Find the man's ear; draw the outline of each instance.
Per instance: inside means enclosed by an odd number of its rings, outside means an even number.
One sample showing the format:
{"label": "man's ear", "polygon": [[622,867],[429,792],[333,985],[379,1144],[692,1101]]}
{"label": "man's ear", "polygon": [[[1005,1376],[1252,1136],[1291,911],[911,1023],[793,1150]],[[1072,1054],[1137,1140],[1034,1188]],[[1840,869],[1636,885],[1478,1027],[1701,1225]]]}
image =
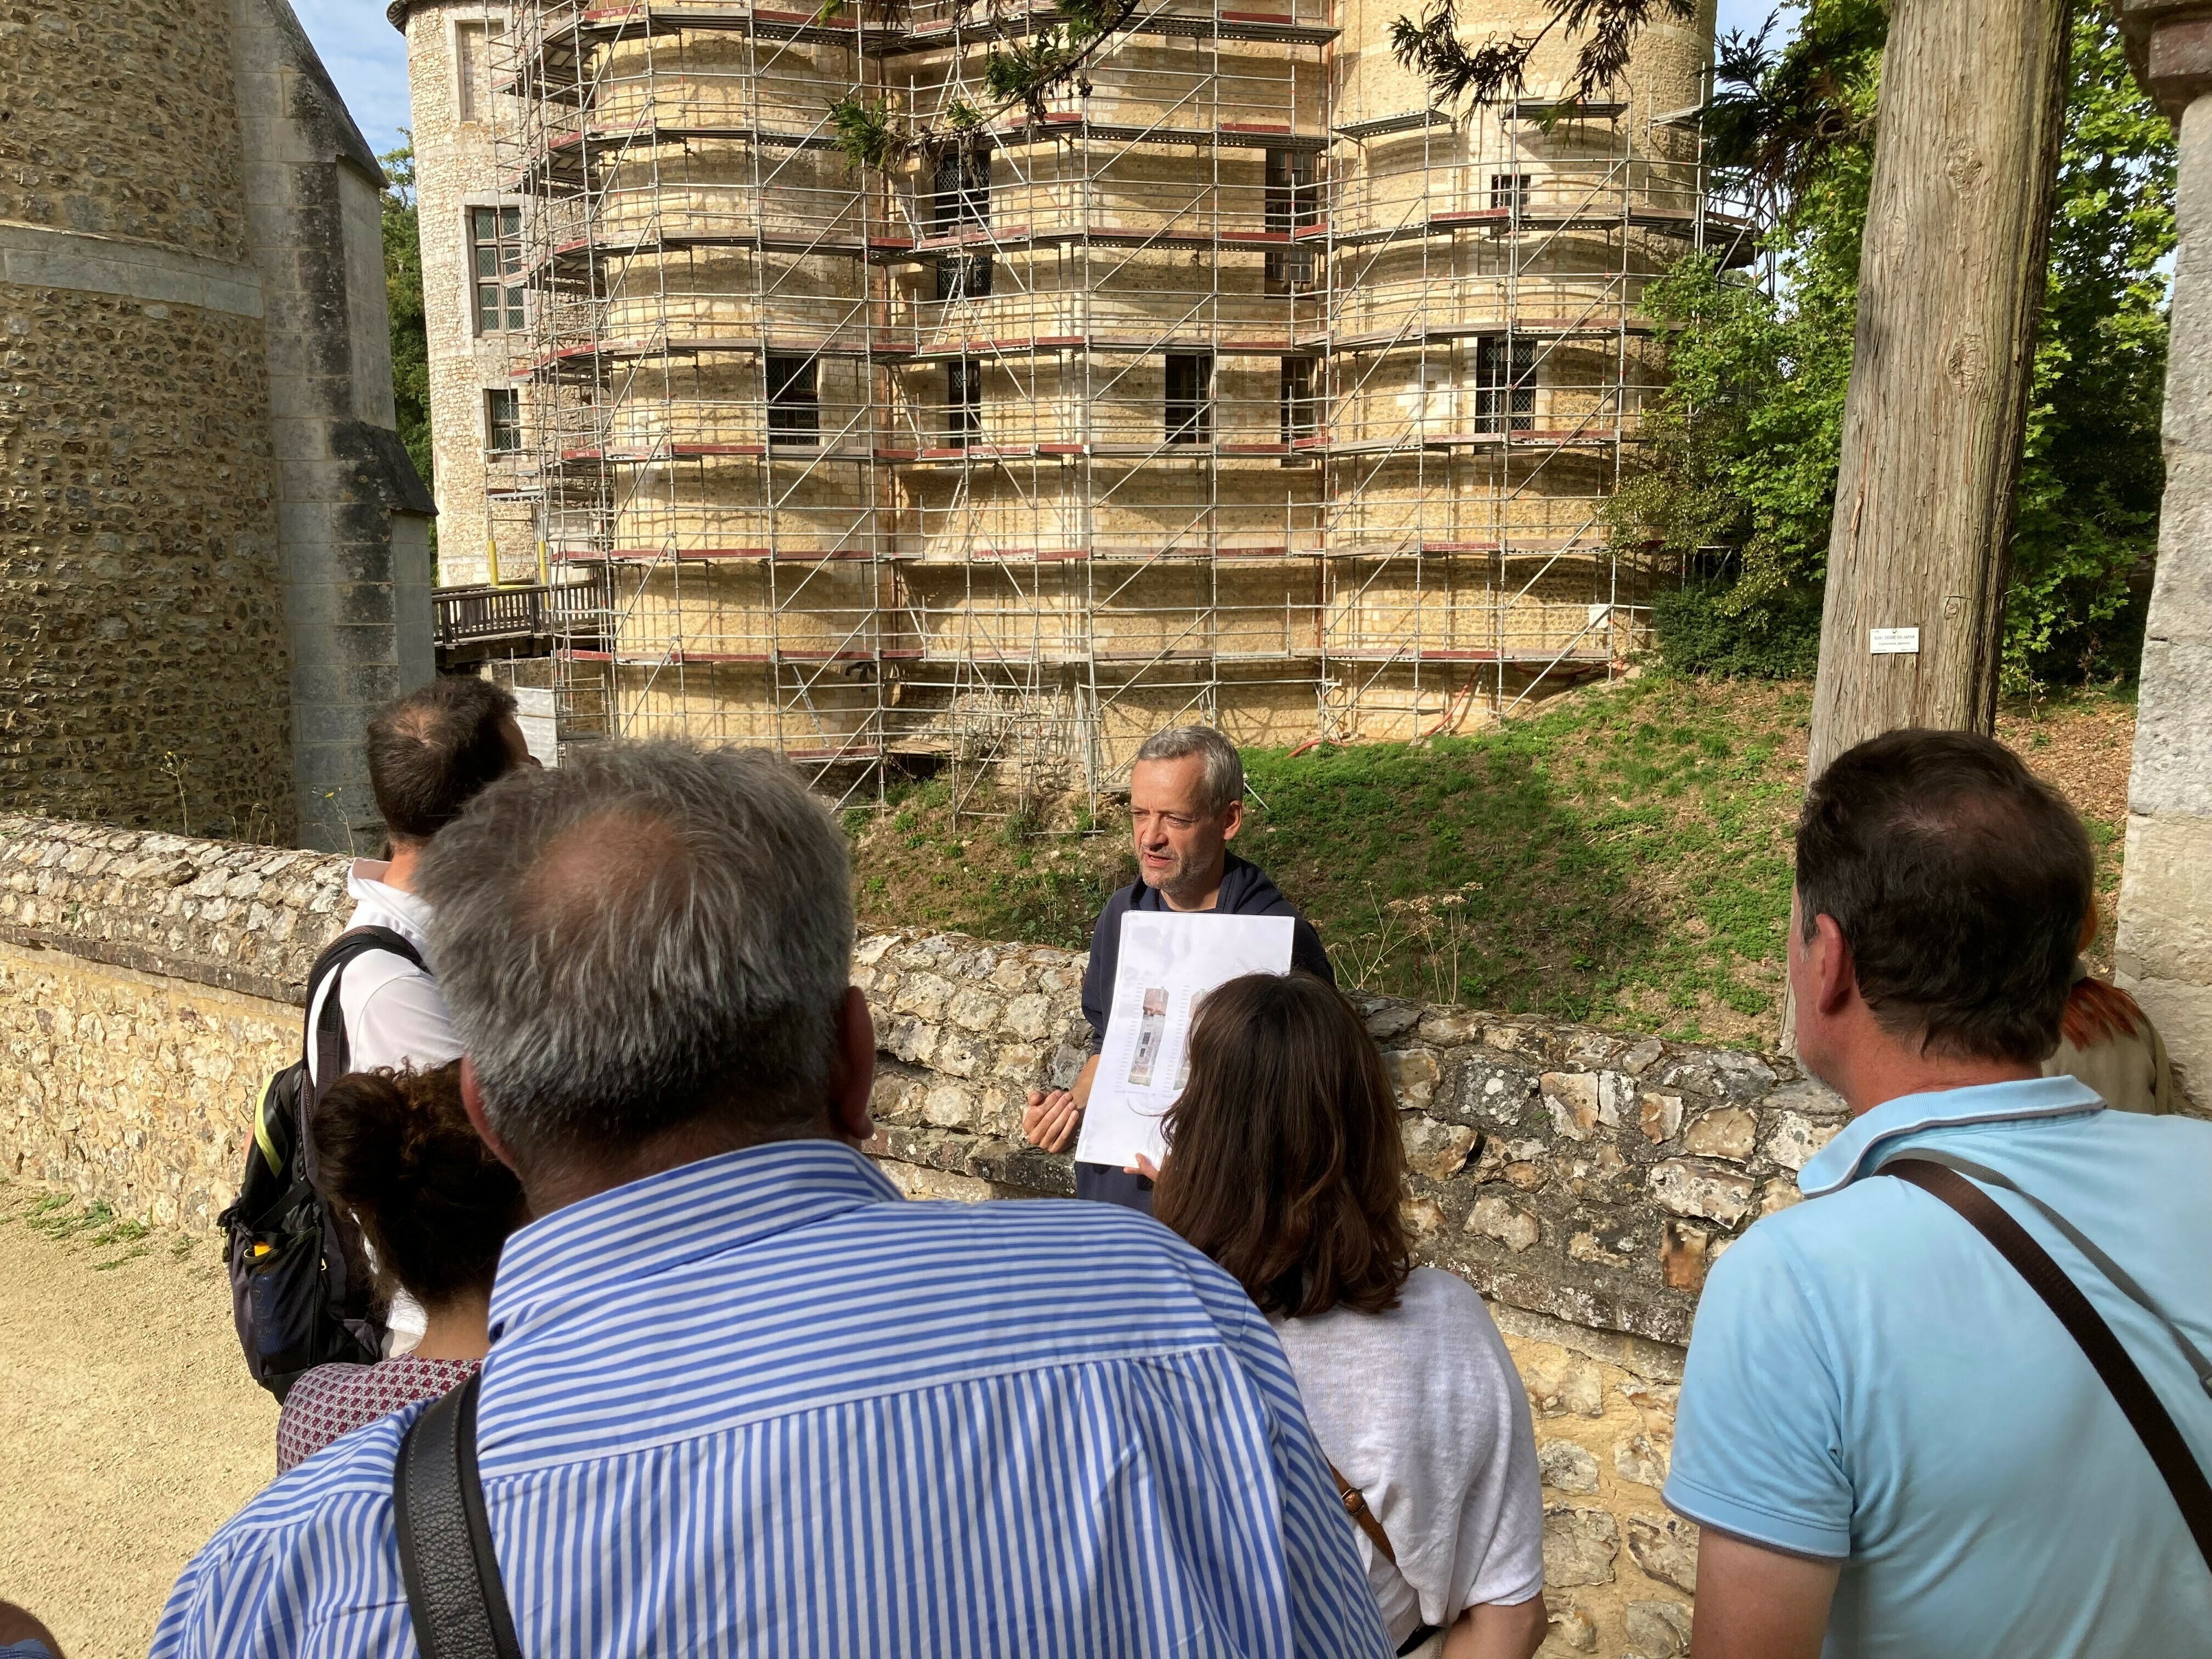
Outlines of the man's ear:
{"label": "man's ear", "polygon": [[1849,946],[1833,917],[1824,913],[1814,917],[1815,933],[1806,947],[1814,987],[1816,1004],[1823,1015],[1832,1017],[1839,1013],[1857,994],[1855,963]]}
{"label": "man's ear", "polygon": [[1223,817],[1222,839],[1225,842],[1234,838],[1241,829],[1243,819],[1243,805],[1241,799],[1231,803]]}
{"label": "man's ear", "polygon": [[829,1117],[831,1133],[837,1139],[856,1144],[866,1141],[876,1133],[870,1109],[877,1046],[872,1020],[865,996],[858,987],[848,987],[837,1018],[837,1037],[830,1078]]}
{"label": "man's ear", "polygon": [[520,1174],[514,1159],[489,1125],[480,1086],[471,1059],[465,1054],[459,1061],[459,1080],[463,1103],[472,1126],[484,1144],[502,1164]]}

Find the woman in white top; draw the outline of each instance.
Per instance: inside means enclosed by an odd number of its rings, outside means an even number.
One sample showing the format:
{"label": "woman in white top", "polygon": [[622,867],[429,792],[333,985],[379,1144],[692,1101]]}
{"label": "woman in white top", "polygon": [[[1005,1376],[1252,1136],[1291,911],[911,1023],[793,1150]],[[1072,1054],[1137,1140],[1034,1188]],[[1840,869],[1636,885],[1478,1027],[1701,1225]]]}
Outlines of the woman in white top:
{"label": "woman in white top", "polygon": [[1352,1507],[1371,1582],[1399,1651],[1451,1659],[1528,1659],[1545,1638],[1540,1482],[1528,1406],[1516,1370],[1480,1294],[1452,1273],[1412,1266],[1401,1208],[1407,1181],[1397,1106],[1381,1055],[1357,1012],[1329,984],[1295,972],[1233,980],[1207,996],[1192,1027],[1188,1085],[1168,1119],[1171,1150],[1155,1192],[1155,1215],[1237,1277],[1276,1328],[1299,1386],[1312,1428]]}

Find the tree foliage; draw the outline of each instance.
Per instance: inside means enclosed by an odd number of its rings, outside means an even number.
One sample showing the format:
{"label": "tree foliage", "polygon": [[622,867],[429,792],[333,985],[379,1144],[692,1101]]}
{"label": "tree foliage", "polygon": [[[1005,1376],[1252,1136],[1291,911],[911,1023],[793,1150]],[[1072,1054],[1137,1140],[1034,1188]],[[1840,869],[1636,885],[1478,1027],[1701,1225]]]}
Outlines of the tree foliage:
{"label": "tree foliage", "polygon": [[2068,684],[2134,673],[2165,476],[2160,439],[2169,316],[2166,274],[2175,244],[2173,139],[2167,123],[2131,78],[2118,29],[2102,11],[2090,11],[2075,21],[2068,118],[2062,142],[2045,304],[2038,343],[2007,612],[2006,673],[2015,690],[2039,679]]}
{"label": "tree foliage", "polygon": [[[1608,508],[1614,538],[1661,550],[1692,574],[1692,586],[1659,610],[1662,650],[1678,665],[1703,672],[1794,672],[1817,628],[1856,321],[1859,256],[1871,176],[1883,12],[1872,0],[1814,0],[1791,42],[1776,52],[1758,35],[1724,45],[1715,156],[1772,195],[1778,210],[1765,280],[1692,257],[1645,289],[1644,305],[1668,335],[1670,386],[1646,413],[1648,471],[1626,485]],[[2114,677],[2130,669],[2162,482],[2158,428],[2166,338],[2165,264],[2173,245],[2172,137],[2130,77],[2110,16],[2091,8],[2075,20],[2072,73],[2007,599],[2005,675],[2008,688]]]}
{"label": "tree foliage", "polygon": [[[840,149],[852,164],[886,172],[915,153],[953,141],[1021,107],[1033,121],[1043,121],[1049,96],[1071,82],[1087,94],[1081,72],[1136,15],[1139,0],[1059,0],[1057,22],[1040,21],[1027,38],[1012,38],[988,50],[982,69],[984,108],[963,96],[954,96],[934,119],[917,123],[882,99],[870,102],[850,92],[831,104],[830,116]],[[1006,12],[1005,0],[988,0],[987,18],[999,22]]]}
{"label": "tree foliage", "polygon": [[389,183],[381,200],[381,228],[398,435],[426,485],[433,483],[433,453],[430,430],[427,333],[412,143],[379,156]]}
{"label": "tree foliage", "polygon": [[1593,102],[1626,71],[1636,36],[1664,18],[1691,22],[1697,14],[1693,0],[1550,0],[1543,24],[1532,33],[1493,34],[1472,48],[1460,40],[1454,0],[1433,0],[1419,20],[1401,15],[1389,25],[1390,51],[1400,64],[1422,76],[1437,107],[1492,106],[1521,97],[1525,91],[1527,70],[1538,48],[1555,30],[1577,42],[1574,70],[1559,96],[1562,106]]}

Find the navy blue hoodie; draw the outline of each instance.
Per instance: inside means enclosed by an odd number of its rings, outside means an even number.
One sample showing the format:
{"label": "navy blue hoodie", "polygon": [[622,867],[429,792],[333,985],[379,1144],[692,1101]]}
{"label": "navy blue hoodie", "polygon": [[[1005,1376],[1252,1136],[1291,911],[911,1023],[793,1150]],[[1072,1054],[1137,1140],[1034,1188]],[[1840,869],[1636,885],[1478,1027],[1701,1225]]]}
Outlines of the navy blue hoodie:
{"label": "navy blue hoodie", "polygon": [[[1315,929],[1291,904],[1264,870],[1229,853],[1214,908],[1208,914],[1245,915],[1288,915],[1295,918],[1291,965],[1334,984],[1333,970]],[[1130,908],[1158,912],[1170,909],[1159,892],[1139,881],[1114,893],[1095,925],[1089,962],[1082,988],[1082,1009],[1092,1031],[1091,1051],[1098,1052],[1106,1032],[1116,969],[1122,916]]]}

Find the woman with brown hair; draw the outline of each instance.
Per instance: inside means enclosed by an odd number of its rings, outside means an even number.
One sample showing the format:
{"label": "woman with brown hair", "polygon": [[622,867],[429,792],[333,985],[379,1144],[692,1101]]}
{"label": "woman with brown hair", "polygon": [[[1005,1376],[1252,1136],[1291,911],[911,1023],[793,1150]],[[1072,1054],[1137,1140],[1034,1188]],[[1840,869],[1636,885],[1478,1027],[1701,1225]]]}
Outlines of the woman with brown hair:
{"label": "woman with brown hair", "polygon": [[373,1364],[329,1364],[305,1372],[289,1390],[278,1423],[277,1463],[280,1474],[348,1432],[414,1402],[441,1395],[480,1368],[489,1346],[489,1299],[503,1242],[527,1217],[517,1178],[483,1144],[466,1115],[455,1062],[425,1072],[386,1069],[347,1074],[335,1080],[310,1113],[308,1127],[323,1192],[354,1215],[370,1251],[380,1293],[404,1289],[425,1310],[428,1328],[410,1352]]}
{"label": "woman with brown hair", "polygon": [[1397,1105],[1381,1055],[1357,1012],[1333,987],[1308,975],[1233,979],[1205,999],[1190,1030],[1188,1084],[1167,1118],[1170,1152],[1157,1182],[1154,1214],[1240,1281],[1280,1337],[1315,1431],[1358,1522],[1371,1583],[1400,1652],[1457,1659],[1527,1659],[1543,1641],[1541,1501],[1528,1403],[1481,1296],[1453,1273],[1413,1265],[1401,1210],[1407,1180]]}

